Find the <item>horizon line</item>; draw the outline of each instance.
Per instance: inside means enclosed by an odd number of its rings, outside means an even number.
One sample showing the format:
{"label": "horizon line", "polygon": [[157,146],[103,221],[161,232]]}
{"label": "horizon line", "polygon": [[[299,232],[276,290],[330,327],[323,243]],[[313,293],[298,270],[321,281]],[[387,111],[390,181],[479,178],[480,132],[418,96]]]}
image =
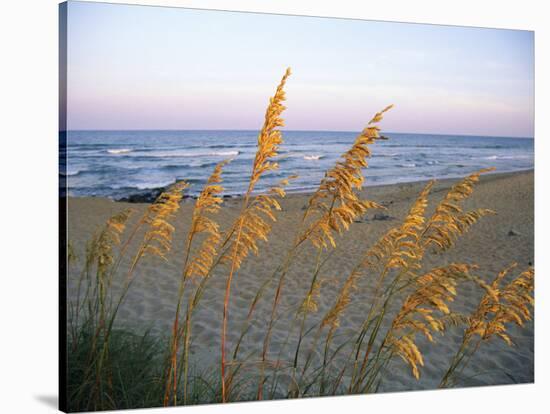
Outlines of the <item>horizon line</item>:
{"label": "horizon line", "polygon": [[[204,129],[198,128],[178,129],[174,128],[162,129],[149,128],[141,129],[134,128],[124,129],[119,128],[115,129],[86,129],[67,129],[57,131],[59,132],[143,132],[147,131],[154,132],[160,132],[205,131],[217,131],[215,132],[228,131],[259,132],[261,129],[230,129],[224,128]],[[388,131],[381,134],[408,134],[421,135],[444,136],[471,137],[496,138],[507,138],[530,139],[534,139],[534,136],[502,135],[483,135],[460,133],[442,133],[420,132],[404,132]],[[360,130],[328,130],[306,129],[290,129],[286,130],[281,130],[282,133],[287,132],[332,132],[355,133],[360,133]]]}

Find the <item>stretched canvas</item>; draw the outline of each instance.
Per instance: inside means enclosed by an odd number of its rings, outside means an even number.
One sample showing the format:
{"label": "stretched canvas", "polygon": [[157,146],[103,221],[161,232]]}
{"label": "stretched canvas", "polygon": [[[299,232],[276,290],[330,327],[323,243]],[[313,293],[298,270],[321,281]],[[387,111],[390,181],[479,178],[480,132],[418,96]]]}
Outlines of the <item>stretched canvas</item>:
{"label": "stretched canvas", "polygon": [[222,403],[524,383],[534,382],[534,119],[533,32],[526,31],[69,1],[60,5],[60,135],[60,407],[68,412]]}

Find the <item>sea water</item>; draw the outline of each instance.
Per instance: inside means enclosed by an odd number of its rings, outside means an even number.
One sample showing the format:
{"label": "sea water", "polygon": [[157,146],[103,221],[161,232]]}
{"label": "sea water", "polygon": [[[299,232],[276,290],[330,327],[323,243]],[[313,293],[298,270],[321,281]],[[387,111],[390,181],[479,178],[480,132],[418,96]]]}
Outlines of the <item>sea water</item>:
{"label": "sea water", "polygon": [[[102,196],[116,199],[140,192],[167,186],[179,180],[187,180],[191,185],[190,194],[198,194],[217,163],[225,159],[232,160],[223,171],[224,186],[228,195],[242,194],[247,188],[257,144],[258,131],[188,131],[67,131],[66,136],[66,168],[64,164],[61,171],[70,196]],[[485,167],[496,167],[496,172],[509,172],[534,168],[534,139],[526,138],[387,133],[388,140],[379,141],[371,146],[372,156],[365,171],[366,185],[374,185],[463,176]],[[324,174],[350,146],[356,137],[355,132],[299,131],[283,131],[284,143],[276,160],[279,164],[279,170],[265,175],[256,187],[261,192],[290,174],[296,174],[300,177],[290,183],[289,190],[306,192],[315,189]]]}

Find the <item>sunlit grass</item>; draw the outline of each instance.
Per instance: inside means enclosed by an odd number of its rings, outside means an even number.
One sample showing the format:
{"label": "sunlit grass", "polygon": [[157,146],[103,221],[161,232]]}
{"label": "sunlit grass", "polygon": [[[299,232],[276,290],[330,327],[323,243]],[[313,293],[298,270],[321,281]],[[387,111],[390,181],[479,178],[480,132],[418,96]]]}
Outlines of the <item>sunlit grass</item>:
{"label": "sunlit grass", "polygon": [[[178,226],[174,219],[187,185],[184,181],[169,188],[132,223],[133,210],[125,210],[110,218],[98,233],[91,237],[81,261],[77,299],[70,304],[68,378],[70,411],[128,408],[376,392],[393,360],[402,359],[410,370],[411,382],[421,378],[424,359],[417,338],[422,335],[435,347],[434,335],[444,335],[449,326],[463,327],[463,339],[441,381],[441,388],[457,385],[459,375],[483,343],[497,337],[511,345],[513,339],[506,333],[511,324],[522,326],[531,316],[534,271],[531,267],[503,286],[503,280],[514,264],[489,283],[476,273],[480,270],[472,263],[452,263],[426,270],[424,258],[436,251],[442,257],[478,220],[495,213],[487,209],[464,210],[463,202],[471,196],[483,170],[471,174],[455,184],[431,210],[427,201],[434,183],[430,181],[414,200],[404,220],[386,232],[375,244],[366,248],[328,300],[331,304],[324,313],[319,310],[323,273],[350,227],[370,210],[386,208],[376,202],[362,198],[365,168],[371,155],[370,146],[382,138],[379,125],[392,105],[375,114],[350,147],[326,174],[309,200],[297,227],[287,230],[294,236],[275,269],[266,268],[264,278],[247,311],[233,350],[227,342],[231,290],[237,273],[246,260],[262,260],[262,249],[269,249],[271,229],[277,219],[289,180],[296,178],[290,174],[262,195],[253,191],[264,175],[279,168],[276,159],[282,140],[284,88],[291,72],[287,70],[268,105],[248,186],[232,223],[226,230],[215,220],[223,206],[223,169],[228,160],[217,165],[195,203],[186,240],[172,327],[162,338],[135,334],[115,326],[116,317],[136,277],[136,269],[148,254],[167,261]],[[223,312],[216,316],[221,322],[219,354],[211,356],[220,363],[218,367],[201,367],[192,358],[193,319],[216,268],[225,280]],[[293,265],[299,264],[307,245],[317,258],[310,278],[302,280],[305,294],[291,308],[292,323],[286,327],[287,339],[274,355],[271,338],[277,323],[286,280]],[[453,312],[452,303],[458,296],[457,286],[471,282],[485,293],[478,307],[469,315]],[[239,349],[250,328],[257,319],[264,321],[264,334],[255,351],[243,356]],[[366,307],[363,322],[352,332],[341,332],[340,321],[349,309],[356,306]],[[366,281],[375,289],[372,303],[360,303],[356,295],[360,281]],[[258,316],[258,303],[266,302],[270,313]],[[123,290],[112,290],[113,278],[118,278]],[[78,260],[78,254],[71,248],[70,262]],[[167,277],[159,267],[158,279]],[[266,295],[272,285],[273,297]]]}

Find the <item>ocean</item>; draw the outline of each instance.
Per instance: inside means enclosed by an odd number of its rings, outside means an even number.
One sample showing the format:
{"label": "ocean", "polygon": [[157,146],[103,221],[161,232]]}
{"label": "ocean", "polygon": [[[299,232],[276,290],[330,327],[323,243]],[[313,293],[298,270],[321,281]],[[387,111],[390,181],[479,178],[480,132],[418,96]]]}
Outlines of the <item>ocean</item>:
{"label": "ocean", "polygon": [[[99,196],[117,199],[163,187],[180,180],[186,180],[191,184],[190,195],[198,194],[216,163],[224,159],[233,160],[224,168],[223,179],[227,195],[239,195],[246,190],[256,149],[257,131],[188,131],[68,131],[61,141],[61,151],[66,154],[66,166],[60,163],[61,174],[70,196]],[[367,186],[440,178],[461,177],[484,167],[496,167],[496,173],[534,169],[534,140],[530,138],[518,138],[395,133],[384,133],[390,139],[371,145],[372,157],[365,173]],[[268,174],[258,183],[257,190],[261,192],[289,174],[296,174],[300,177],[290,183],[289,191],[305,192],[315,189],[325,172],[353,142],[358,133],[352,132],[303,131],[283,131],[284,144],[280,147],[279,171]]]}

